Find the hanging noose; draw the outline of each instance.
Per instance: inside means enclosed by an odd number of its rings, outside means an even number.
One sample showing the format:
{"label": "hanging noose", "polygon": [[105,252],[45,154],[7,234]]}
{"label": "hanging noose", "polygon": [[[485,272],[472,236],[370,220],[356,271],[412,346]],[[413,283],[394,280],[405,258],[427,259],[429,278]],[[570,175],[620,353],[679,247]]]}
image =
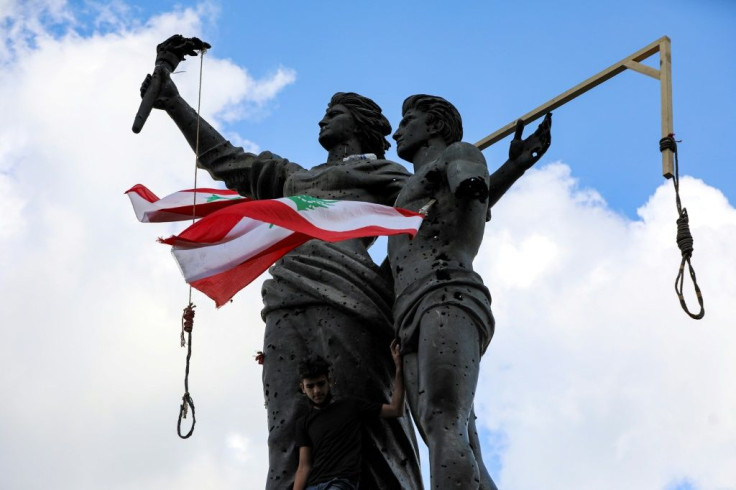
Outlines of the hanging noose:
{"label": "hanging noose", "polygon": [[[185,390],[180,408],[177,429],[178,435],[183,439],[189,438],[193,433],[196,422],[195,409],[192,397],[189,392],[188,379],[190,367],[190,362],[192,350],[192,338],[193,322],[195,313],[194,309],[196,306],[190,302],[188,306],[184,309],[182,316],[182,343],[184,343],[184,338],[185,332],[188,337],[186,343],[188,348],[187,352],[185,374],[184,384]],[[186,434],[182,434],[182,420],[186,418],[189,410],[191,410],[192,422],[190,430]]]}
{"label": "hanging noose", "polygon": [[[702,294],[697,281],[695,272],[691,262],[694,241],[689,226],[689,220],[687,209],[682,206],[681,199],[679,193],[679,164],[677,150],[677,143],[674,138],[674,134],[670,134],[660,140],[660,151],[669,150],[673,152],[675,158],[674,173],[673,180],[675,191],[677,211],[678,212],[676,241],[681,252],[682,258],[678,273],[675,282],[675,290],[682,308],[692,319],[702,319],[704,316],[704,302]],[[700,308],[699,312],[695,314],[690,311],[686,303],[683,292],[686,264]]]}

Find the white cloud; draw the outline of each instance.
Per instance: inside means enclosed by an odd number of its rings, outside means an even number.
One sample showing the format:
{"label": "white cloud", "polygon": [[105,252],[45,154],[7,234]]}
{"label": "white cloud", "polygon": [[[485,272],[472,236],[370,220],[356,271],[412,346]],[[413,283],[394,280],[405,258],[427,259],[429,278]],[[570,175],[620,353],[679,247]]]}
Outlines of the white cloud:
{"label": "white cloud", "polygon": [[[290,68],[280,67],[266,79],[256,80],[245,70],[226,60],[211,60],[205,59],[203,68],[206,78],[203,79],[203,87],[207,88],[206,97],[203,93],[203,100],[207,101],[207,107],[215,106],[224,108],[211,115],[219,120],[230,122],[247,117],[261,116],[265,108],[265,104],[286,86],[296,82],[296,72]],[[235,85],[235,90],[222,91],[221,81],[226,81],[228,85]],[[188,100],[196,100],[197,94],[192,92],[188,97],[183,93]],[[203,113],[207,114],[207,108],[203,106]],[[216,70],[216,75],[211,72]]]}
{"label": "white cloud", "polygon": [[[2,228],[0,228],[0,244],[10,237],[21,231],[23,227],[22,213],[25,202],[19,194],[14,189],[10,178],[0,172],[0,195],[4,196],[5,203],[3,208],[3,217]],[[0,247],[0,253],[4,250]],[[2,256],[7,256],[3,253]]]}
{"label": "white cloud", "polygon": [[248,437],[234,433],[227,437],[227,448],[234,459],[239,462],[246,462],[253,457],[252,444]]}
{"label": "white cloud", "polygon": [[[736,393],[730,388],[730,374],[736,371],[736,331],[731,327],[736,316],[733,243],[736,238],[736,212],[719,191],[693,178],[682,178],[681,193],[690,215],[695,244],[693,260],[705,297],[706,317],[698,323],[681,312],[673,287],[680,258],[674,238],[676,232],[674,194],[670,181],[663,184],[639,211],[640,220],[629,221],[611,212],[596,194],[578,188],[566,165],[553,164],[527,174],[496,208],[476,264],[492,292],[497,323],[495,336],[484,361],[478,402],[481,421],[487,428],[504,433],[507,445],[501,456],[502,470],[496,477],[501,489],[663,489],[685,479],[698,489],[736,488],[736,414]],[[689,284],[687,290],[690,308],[698,309]]]}

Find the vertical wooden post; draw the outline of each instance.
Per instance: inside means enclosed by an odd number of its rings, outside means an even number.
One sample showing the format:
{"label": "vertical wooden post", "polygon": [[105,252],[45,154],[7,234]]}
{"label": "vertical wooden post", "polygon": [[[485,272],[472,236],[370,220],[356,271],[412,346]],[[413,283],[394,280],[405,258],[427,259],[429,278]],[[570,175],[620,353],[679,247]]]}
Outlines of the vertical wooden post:
{"label": "vertical wooden post", "polygon": [[[661,126],[662,138],[666,137],[674,133],[673,124],[671,67],[671,52],[670,39],[666,36],[661,38],[659,47],[660,67],[661,113]],[[671,150],[667,149],[662,152],[662,173],[665,178],[672,178],[674,174],[674,155]]]}

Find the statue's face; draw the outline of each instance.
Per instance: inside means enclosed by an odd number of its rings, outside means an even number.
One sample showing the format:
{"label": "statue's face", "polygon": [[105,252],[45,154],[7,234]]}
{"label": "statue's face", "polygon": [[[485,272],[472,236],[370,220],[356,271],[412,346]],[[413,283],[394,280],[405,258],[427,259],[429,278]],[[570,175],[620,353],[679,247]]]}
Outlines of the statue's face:
{"label": "statue's face", "polygon": [[328,377],[324,375],[316,378],[304,378],[299,386],[301,390],[314,404],[319,405],[327,400],[330,390],[330,382]]}
{"label": "statue's face", "polygon": [[320,130],[319,135],[319,142],[328,151],[338,145],[347,141],[354,136],[357,131],[357,125],[350,111],[343,104],[337,104],[327,108],[325,115],[319,123]]}
{"label": "statue's face", "polygon": [[430,127],[427,122],[427,114],[423,112],[413,109],[409,109],[404,115],[393,137],[397,144],[397,153],[403,159],[412,162],[415,154],[422,146],[426,146],[432,135]]}

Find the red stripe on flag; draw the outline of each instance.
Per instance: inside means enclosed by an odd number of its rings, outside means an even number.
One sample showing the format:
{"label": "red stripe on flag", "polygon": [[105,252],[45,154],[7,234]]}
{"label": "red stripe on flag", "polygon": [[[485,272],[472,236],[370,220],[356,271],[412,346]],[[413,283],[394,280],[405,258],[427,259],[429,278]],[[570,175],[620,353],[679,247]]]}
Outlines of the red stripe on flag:
{"label": "red stripe on flag", "polygon": [[420,213],[402,208],[397,207],[393,207],[396,211],[404,216],[409,217],[420,217],[424,218],[424,215]]}
{"label": "red stripe on flag", "polygon": [[225,304],[238,292],[244,288],[264,272],[276,261],[295,248],[310,240],[311,237],[295,233],[243,263],[226,271],[201,279],[193,281],[189,283],[192,287],[200,291],[215,301],[218,308]]}
{"label": "red stripe on flag", "polygon": [[[187,219],[191,219],[193,206],[189,205],[187,206],[173,207],[155,211],[149,213],[148,216],[149,221],[154,222],[172,221],[176,215]],[[196,217],[201,218],[209,215],[219,210],[238,204],[242,204],[243,201],[227,200],[218,200],[213,202],[203,203],[196,203]],[[248,199],[243,197],[243,200]]]}
{"label": "red stripe on flag", "polygon": [[258,201],[250,201],[232,205],[217,211],[190,226],[181,233],[158,241],[171,245],[176,245],[182,242],[188,242],[198,244],[205,244],[216,243],[222,240],[230,231],[235,226],[243,219],[247,219],[247,214],[240,210],[242,206],[250,204]]}
{"label": "red stripe on flag", "polygon": [[207,193],[223,195],[238,196],[244,199],[249,199],[240,195],[238,192],[227,189],[203,188],[198,188],[194,189],[185,189],[178,192],[188,192],[192,193],[196,192],[203,193]]}
{"label": "red stripe on flag", "polygon": [[140,196],[144,199],[151,203],[158,201],[160,199],[146,187],[141,184],[135,184],[132,188],[125,192],[125,194],[132,192],[134,192]]}
{"label": "red stripe on flag", "polygon": [[[136,184],[124,193],[126,194],[134,192],[149,202],[153,203],[160,200],[151,190],[141,184]],[[244,196],[240,196],[236,191],[226,189],[204,188],[200,188],[196,189],[187,189],[179,191],[180,192],[194,193],[194,192],[215,194],[233,196],[233,197],[238,196],[245,198]]]}

